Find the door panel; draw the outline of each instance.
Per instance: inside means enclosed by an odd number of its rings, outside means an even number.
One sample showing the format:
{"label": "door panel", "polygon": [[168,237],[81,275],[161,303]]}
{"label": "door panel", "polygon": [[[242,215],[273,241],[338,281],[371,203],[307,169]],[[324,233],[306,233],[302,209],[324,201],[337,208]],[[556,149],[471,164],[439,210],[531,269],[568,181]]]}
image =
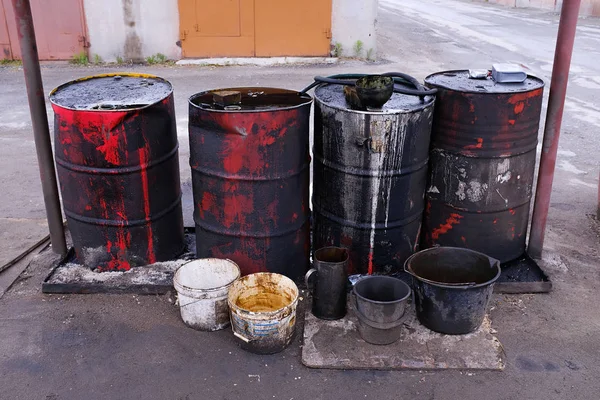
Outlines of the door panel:
{"label": "door panel", "polygon": [[196,23],[195,30],[198,36],[212,36],[235,37],[240,36],[240,0],[203,0],[195,2],[196,8]]}
{"label": "door panel", "polygon": [[254,56],[254,0],[179,0],[180,22],[180,30],[182,45],[182,52],[184,57],[217,57]]}
{"label": "door panel", "polygon": [[63,60],[72,58],[76,54],[85,51],[83,40],[84,32],[82,7],[81,0],[53,0],[50,2],[46,0],[31,0],[32,10],[36,32],[36,39],[38,39],[38,51],[40,59],[49,60]]}
{"label": "door panel", "polygon": [[[0,0],[3,6],[6,25],[9,38],[9,42],[11,47],[12,59],[21,59],[20,50],[16,27],[15,16],[12,5],[11,0]],[[40,35],[37,33],[36,37]]]}
{"label": "door panel", "polygon": [[331,0],[255,0],[255,52],[257,57],[278,56],[328,56],[330,52],[331,6]]}
{"label": "door panel", "polygon": [[12,56],[10,38],[8,32],[8,28],[5,14],[3,5],[0,0],[0,60],[5,59],[12,59]]}
{"label": "door panel", "polygon": [[[83,39],[85,31],[82,0],[31,0],[31,4],[39,56],[40,60],[66,60],[71,59],[73,55],[85,51]],[[1,0],[4,8],[13,59],[20,59],[21,56],[15,21],[14,11],[10,0]]]}

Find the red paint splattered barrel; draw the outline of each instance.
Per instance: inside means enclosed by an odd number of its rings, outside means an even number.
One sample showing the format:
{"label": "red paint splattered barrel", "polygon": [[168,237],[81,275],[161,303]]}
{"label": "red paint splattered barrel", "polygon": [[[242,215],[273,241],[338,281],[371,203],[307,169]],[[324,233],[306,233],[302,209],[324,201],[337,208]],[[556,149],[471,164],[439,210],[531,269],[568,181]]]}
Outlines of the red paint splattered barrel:
{"label": "red paint splattered barrel", "polygon": [[531,197],[533,188],[537,141],[544,86],[543,81],[530,75],[523,83],[497,83],[490,77],[483,79],[470,79],[468,71],[447,71],[428,76],[425,81],[428,86],[437,88],[432,134],[432,146],[430,154],[430,176],[426,197],[423,237],[426,246],[440,245],[470,248],[506,262],[521,256],[525,251]]}
{"label": "red paint splattered barrel", "polygon": [[223,90],[241,92],[241,104],[221,107],[213,103],[213,90],[192,95],[189,102],[190,163],[192,170],[197,257],[228,258],[237,263],[243,274],[268,271],[282,274],[294,279],[304,274],[309,264],[310,233],[309,182],[309,117],[312,98],[294,91],[269,88],[235,88]]}
{"label": "red paint splattered barrel", "polygon": [[172,88],[169,82],[155,76],[135,74],[106,74],[81,79],[64,84],[53,90],[50,97],[54,111],[55,157],[64,209],[78,260],[86,266],[98,271],[127,270],[132,267],[173,259],[182,253],[185,247],[184,238],[178,158],[178,146]]}

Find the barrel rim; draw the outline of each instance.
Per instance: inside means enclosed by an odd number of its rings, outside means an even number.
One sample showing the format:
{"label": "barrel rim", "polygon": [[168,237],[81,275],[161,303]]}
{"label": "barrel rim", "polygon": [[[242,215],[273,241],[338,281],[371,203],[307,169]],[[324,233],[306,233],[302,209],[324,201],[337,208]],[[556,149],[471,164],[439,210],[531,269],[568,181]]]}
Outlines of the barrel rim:
{"label": "barrel rim", "polygon": [[[248,113],[269,113],[297,109],[308,105],[309,107],[313,102],[314,98],[306,93],[302,93],[298,91],[288,89],[259,86],[255,87],[251,86],[241,86],[239,87],[216,88],[195,93],[188,98],[188,104],[198,110],[205,112],[209,112],[229,114]],[[211,92],[220,91],[238,91],[243,89],[244,90],[248,89],[257,90],[265,89],[278,90],[284,92],[291,93],[289,94],[295,93],[302,96],[305,96],[307,101],[300,104],[291,106],[274,108],[272,109],[248,110],[229,110],[209,109],[201,107],[193,102],[193,100],[203,95],[205,95]]]}
{"label": "barrel rim", "polygon": [[468,69],[459,69],[455,70],[446,70],[433,73],[425,77],[424,81],[426,85],[431,87],[440,88],[460,93],[464,93],[482,95],[496,95],[500,94],[507,95],[512,95],[522,93],[526,93],[531,92],[545,88],[545,82],[540,78],[534,75],[528,74],[526,79],[532,79],[538,82],[540,85],[533,88],[518,91],[510,92],[479,91],[471,90],[460,89],[455,87],[449,87],[445,85],[428,82],[431,77],[436,76],[441,74],[456,73],[462,73],[467,72],[468,74]]}
{"label": "barrel rim", "polygon": [[[232,283],[227,297],[230,310],[238,314],[242,313],[254,316],[260,316],[266,319],[278,316],[283,312],[289,310],[293,311],[297,306],[299,300],[300,292],[295,282],[290,278],[285,275],[272,272],[258,272],[250,274],[241,277]],[[256,312],[249,310],[237,305],[232,298],[232,290],[235,285],[241,285],[244,279],[251,279],[249,277],[254,275],[278,275],[283,281],[287,281],[287,283],[291,283],[295,289],[295,294],[294,298],[290,303],[279,309],[272,311]]]}
{"label": "barrel rim", "polygon": [[346,107],[335,105],[329,104],[320,99],[316,94],[316,91],[321,88],[327,86],[333,86],[333,84],[321,83],[314,90],[315,96],[314,94],[315,103],[319,103],[320,105],[324,105],[332,109],[344,111],[357,114],[370,115],[397,115],[410,114],[422,111],[434,105],[436,97],[435,95],[425,96],[429,100],[418,106],[409,110],[404,109],[390,110],[367,110],[369,111],[356,110]]}
{"label": "barrel rim", "polygon": [[[229,259],[222,259],[212,257],[214,258],[204,258],[194,259],[184,263],[177,269],[174,275],[173,279],[174,287],[177,288],[177,286],[181,287],[188,291],[193,292],[202,292],[204,293],[209,292],[214,292],[222,290],[231,286],[236,280],[240,278],[241,272],[239,265],[233,261]],[[188,266],[193,263],[197,262],[200,261],[224,261],[230,264],[235,267],[236,274],[236,278],[227,284],[226,285],[203,289],[195,288],[184,284],[180,282],[180,272],[183,268]]]}
{"label": "barrel rim", "polygon": [[[412,293],[412,289],[407,283],[400,279],[395,277],[383,275],[373,275],[362,278],[353,286],[353,294],[363,300],[370,303],[384,305],[394,304],[406,301],[410,297]],[[369,299],[365,297],[358,293],[357,286],[361,286],[360,285],[362,281],[363,286],[367,280],[375,280],[376,279],[380,280],[389,281],[394,280],[394,283],[400,282],[401,285],[405,286],[407,290],[407,294],[401,298],[396,300],[390,301],[382,301]]]}
{"label": "barrel rim", "polygon": [[[140,110],[148,108],[159,103],[173,94],[173,86],[169,81],[161,77],[155,75],[142,73],[124,72],[122,73],[113,72],[109,73],[105,73],[87,76],[75,79],[62,84],[51,90],[49,94],[49,100],[52,105],[67,110],[82,112],[90,112],[111,113],[120,112],[120,113]],[[59,103],[55,102],[52,96],[61,89],[74,84],[88,80],[111,77],[115,77],[116,76],[120,76],[157,79],[162,81],[168,84],[170,89],[169,93],[161,99],[153,103],[136,107],[120,109],[85,109],[68,107]]]}

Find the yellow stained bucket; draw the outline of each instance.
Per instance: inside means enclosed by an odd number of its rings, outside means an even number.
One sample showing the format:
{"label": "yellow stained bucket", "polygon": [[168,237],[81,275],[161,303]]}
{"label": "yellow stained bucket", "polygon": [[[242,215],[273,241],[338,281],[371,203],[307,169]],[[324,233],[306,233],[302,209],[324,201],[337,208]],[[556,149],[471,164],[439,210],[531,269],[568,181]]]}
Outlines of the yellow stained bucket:
{"label": "yellow stained bucket", "polygon": [[273,273],[255,273],[243,277],[234,282],[229,290],[228,299],[232,329],[242,348],[253,353],[264,354],[273,354],[281,351],[289,345],[295,333],[296,312],[299,291],[295,283],[284,275]]}

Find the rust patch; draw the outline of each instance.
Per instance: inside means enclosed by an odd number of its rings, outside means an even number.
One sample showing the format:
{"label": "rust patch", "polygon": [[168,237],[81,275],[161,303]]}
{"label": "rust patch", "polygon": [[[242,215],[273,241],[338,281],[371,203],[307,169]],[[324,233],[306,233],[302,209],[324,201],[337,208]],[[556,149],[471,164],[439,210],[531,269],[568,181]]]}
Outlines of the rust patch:
{"label": "rust patch", "polygon": [[459,224],[461,219],[464,217],[459,214],[455,213],[451,213],[449,217],[447,218],[446,223],[441,225],[437,228],[433,229],[431,236],[434,240],[438,239],[440,235],[444,234],[451,230],[455,224]]}
{"label": "rust patch", "polygon": [[522,113],[525,107],[525,103],[523,102],[518,102],[514,107],[514,112],[515,114],[519,114]]}

